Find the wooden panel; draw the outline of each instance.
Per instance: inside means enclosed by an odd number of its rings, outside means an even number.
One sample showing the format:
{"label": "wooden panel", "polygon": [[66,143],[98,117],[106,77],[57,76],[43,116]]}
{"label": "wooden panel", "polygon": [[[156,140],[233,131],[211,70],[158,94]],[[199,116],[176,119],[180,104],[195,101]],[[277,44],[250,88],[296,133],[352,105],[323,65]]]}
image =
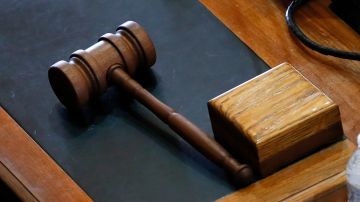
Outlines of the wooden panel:
{"label": "wooden panel", "polygon": [[4,181],[0,179],[0,197],[1,201],[19,202],[21,201],[17,195],[15,193]]}
{"label": "wooden panel", "polygon": [[338,201],[346,201],[347,197],[346,180],[346,175],[345,171],[330,177],[320,182],[315,186],[311,187],[284,200],[289,202],[294,201],[323,201],[321,202],[327,201],[331,202]]}
{"label": "wooden panel", "polygon": [[251,202],[252,201],[259,201],[263,202],[270,201],[321,201],[329,200],[330,197],[338,197],[338,199],[344,199],[345,189],[345,172],[344,172],[347,162],[351,155],[354,148],[353,144],[349,140],[344,140],[322,150],[292,165],[287,167],[272,175],[249,186],[222,198],[218,200],[222,202],[243,201]]}
{"label": "wooden panel", "polygon": [[[307,80],[288,63],[284,63],[232,89],[209,101],[208,105],[213,128],[216,137],[220,142],[225,143],[225,147],[239,154],[243,153],[252,157],[251,162],[257,162],[252,167],[257,167],[262,175],[266,176],[290,163],[328,144],[336,141],[342,139],[343,133],[341,126],[340,113],[337,105],[322,92]],[[256,151],[248,152],[245,148],[250,147],[254,145]],[[232,132],[226,131],[221,127],[233,128]],[[245,142],[238,136],[245,136],[246,140]],[[250,144],[249,146],[243,144]]]}
{"label": "wooden panel", "polygon": [[40,146],[36,144],[26,132],[0,107],[0,178],[7,183],[22,200],[27,201],[92,201],[88,195],[52,160]]}
{"label": "wooden panel", "polygon": [[[355,142],[355,136],[360,130],[360,110],[360,89],[360,62],[340,59],[319,54],[305,47],[296,40],[289,31],[285,23],[284,14],[289,1],[281,0],[270,0],[266,1],[260,0],[199,0],[244,42],[262,58],[269,66],[273,67],[285,61],[290,63],[338,104],[340,108],[344,130],[347,136]],[[314,0],[308,2],[305,6],[300,9],[296,17],[297,21],[302,29],[313,39],[323,44],[334,47],[346,50],[360,51],[360,36],[344,23],[334,14],[330,11],[328,7],[330,0]]]}

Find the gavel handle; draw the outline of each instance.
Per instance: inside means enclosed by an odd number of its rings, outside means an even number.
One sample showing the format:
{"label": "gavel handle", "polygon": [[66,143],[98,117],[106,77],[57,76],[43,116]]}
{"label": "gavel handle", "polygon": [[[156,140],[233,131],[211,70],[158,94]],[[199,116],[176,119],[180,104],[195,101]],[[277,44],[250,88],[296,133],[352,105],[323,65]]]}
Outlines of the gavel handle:
{"label": "gavel handle", "polygon": [[234,183],[238,186],[243,186],[247,185],[253,181],[253,173],[248,165],[239,163],[219,144],[191,122],[168,106],[160,101],[145,89],[137,82],[133,79],[119,66],[110,69],[109,76],[110,81],[116,84],[130,94],[137,100],[150,110],[160,119],[164,122],[197,150],[210,160],[227,171],[230,175]]}

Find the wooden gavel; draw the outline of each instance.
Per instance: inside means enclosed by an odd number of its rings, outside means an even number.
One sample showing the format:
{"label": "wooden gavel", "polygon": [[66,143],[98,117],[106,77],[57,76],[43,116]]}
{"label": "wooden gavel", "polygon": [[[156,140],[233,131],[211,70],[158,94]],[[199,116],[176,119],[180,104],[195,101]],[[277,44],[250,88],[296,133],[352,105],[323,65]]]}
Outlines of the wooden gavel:
{"label": "wooden gavel", "polygon": [[152,41],[142,27],[135,22],[128,21],[118,27],[115,34],[109,33],[102,36],[98,42],[85,50],[76,50],[70,57],[69,62],[64,61],[60,61],[51,66],[48,73],[50,83],[54,92],[63,105],[69,108],[77,108],[85,104],[91,99],[105,91],[109,85],[114,84],[122,88],[150,110],[159,118],[207,158],[226,170],[230,175],[232,181],[238,186],[245,186],[252,182],[254,177],[251,168],[246,164],[240,164],[219,144],[191,122],[168,106],[157,99],[132,78],[139,69],[143,68],[147,68],[153,65],[156,59],[156,53]]}

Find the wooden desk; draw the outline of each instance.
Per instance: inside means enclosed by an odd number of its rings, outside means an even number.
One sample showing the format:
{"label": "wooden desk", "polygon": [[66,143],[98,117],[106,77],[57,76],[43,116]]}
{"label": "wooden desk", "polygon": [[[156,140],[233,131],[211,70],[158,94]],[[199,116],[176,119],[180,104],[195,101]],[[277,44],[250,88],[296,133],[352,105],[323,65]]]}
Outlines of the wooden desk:
{"label": "wooden desk", "polygon": [[[213,0],[200,0],[204,5],[271,67],[274,67],[283,62],[288,62],[298,69],[302,74],[316,85],[338,104],[340,108],[344,130],[346,135],[354,142],[356,135],[360,130],[360,95],[360,62],[335,58],[319,54],[303,46],[289,31],[286,24],[284,15],[289,1],[279,0],[271,0],[267,1],[259,0],[225,0],[221,1]],[[299,10],[296,16],[296,20],[304,32],[313,39],[325,45],[339,48],[345,50],[360,51],[360,36],[329,10],[328,6],[331,0],[314,0],[309,2]]]}
{"label": "wooden desk", "polygon": [[[125,97],[114,91],[109,92],[103,101],[104,106],[96,111],[95,121],[85,127],[73,120],[59,104],[49,86],[46,73],[49,65],[53,62],[65,57],[76,48],[84,48],[105,32],[112,32],[114,27],[125,20],[133,19],[141,23],[153,38],[158,52],[158,62],[152,69],[156,82],[149,85],[155,95],[197,123],[202,128],[211,133],[211,128],[205,103],[211,98],[263,72],[267,67],[203,7],[193,0],[179,1],[135,1],[131,0],[113,1],[104,1],[100,4],[82,0],[74,4],[70,1],[59,1],[3,2],[4,12],[0,12],[5,28],[0,31],[5,43],[1,47],[0,102],[15,119],[68,174],[91,196],[96,200],[107,200],[116,199],[126,201],[146,200],[151,201],[211,201],[235,190],[229,184],[221,171],[172,134],[148,112],[134,103],[119,102]],[[287,61],[281,60],[274,65]],[[221,1],[226,8],[226,1]]]}
{"label": "wooden desk", "polygon": [[[212,0],[200,0],[204,5],[271,67],[275,66],[285,61],[289,62],[337,103],[340,107],[344,131],[348,138],[353,141],[360,130],[360,96],[356,96],[360,94],[360,62],[340,59],[319,54],[302,45],[289,31],[285,22],[284,14],[289,1],[271,0],[267,1],[257,0],[226,0],[222,1]],[[336,165],[331,169],[342,171],[335,175],[316,169],[313,164],[306,165],[306,159],[244,189],[238,191],[222,199],[221,201],[250,201],[283,200],[288,201],[323,200],[336,197],[340,201],[344,201],[346,196],[345,181],[345,164],[351,152],[351,148],[341,164]],[[335,47],[345,50],[360,51],[360,36],[330,11],[328,7],[330,0],[315,0],[309,2],[299,10],[296,16],[296,20],[305,33],[313,39],[330,47]],[[312,179],[319,174],[329,179],[317,180],[316,186],[310,187],[308,181],[301,183],[303,173],[289,172],[303,163],[302,167],[311,170],[303,179]],[[319,158],[317,162],[320,165],[329,166],[327,159],[338,154],[329,152],[323,159]],[[291,185],[291,180],[298,181],[296,189]],[[308,158],[315,158],[320,154],[315,154]]]}

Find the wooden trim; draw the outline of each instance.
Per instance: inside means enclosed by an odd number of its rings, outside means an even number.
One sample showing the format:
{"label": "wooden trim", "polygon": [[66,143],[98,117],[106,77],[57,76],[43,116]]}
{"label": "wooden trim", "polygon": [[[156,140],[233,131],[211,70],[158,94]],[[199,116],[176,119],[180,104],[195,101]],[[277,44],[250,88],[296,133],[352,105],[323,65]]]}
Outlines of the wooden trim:
{"label": "wooden trim", "polygon": [[19,198],[25,201],[79,201],[93,201],[55,162],[12,118],[7,114],[5,110],[0,107],[0,178],[17,194]]}
{"label": "wooden trim", "polygon": [[23,185],[19,179],[15,177],[8,168],[1,162],[0,163],[0,177],[16,194],[16,195],[24,201],[26,201],[33,202],[38,201],[30,191]]}
{"label": "wooden trim", "polygon": [[268,202],[277,201],[324,201],[336,195],[338,200],[346,199],[346,186],[345,169],[347,162],[351,155],[354,148],[354,145],[348,140],[343,140],[324,149],[312,155],[281,170],[276,173],[253,184],[245,188],[239,190],[218,200],[220,202],[247,201],[247,202],[256,201]]}
{"label": "wooden trim", "polygon": [[[346,180],[346,175],[345,171],[343,171],[320,182],[314,186],[307,189],[303,191],[285,199],[283,200],[286,201],[290,201],[288,202],[296,201],[346,201],[347,197]],[[333,197],[336,193],[337,196],[337,200]]]}

